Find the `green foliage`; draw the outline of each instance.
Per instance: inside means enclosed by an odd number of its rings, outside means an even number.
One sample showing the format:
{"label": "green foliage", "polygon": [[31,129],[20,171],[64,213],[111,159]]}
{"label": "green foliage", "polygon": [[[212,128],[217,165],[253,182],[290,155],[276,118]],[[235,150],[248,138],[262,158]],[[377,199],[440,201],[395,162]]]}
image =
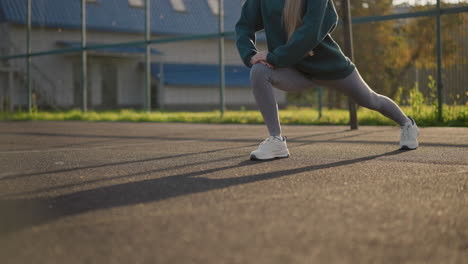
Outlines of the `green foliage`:
{"label": "green foliage", "polygon": [[[219,111],[203,112],[148,112],[133,110],[103,111],[99,112],[91,111],[84,113],[80,110],[75,110],[56,112],[0,112],[0,121],[50,120],[59,121],[69,121],[73,120],[84,121],[114,121],[147,122],[173,122],[196,123],[224,123],[247,124],[263,124],[263,119],[259,111],[251,111],[247,110],[239,111],[226,111],[222,119]],[[280,111],[281,124],[306,125],[345,125],[349,124],[349,114],[347,110],[343,109],[336,109],[330,110],[324,107],[322,118],[318,120],[318,113],[316,109],[301,107],[291,107]],[[468,105],[460,105],[444,106],[443,117],[442,121],[438,121],[434,113],[433,107],[421,104],[416,112],[412,107],[403,107],[403,111],[413,116],[420,126],[459,126],[468,127],[467,115],[468,111]],[[396,125],[395,123],[377,112],[361,107],[358,111],[359,124],[364,125]]]}
{"label": "green foliage", "polygon": [[[263,119],[259,111],[249,111],[242,105],[239,111],[226,111],[222,119],[219,111],[203,112],[176,112],[166,111],[148,112],[126,109],[114,111],[89,111],[85,113],[78,109],[58,112],[39,111],[36,106],[31,113],[25,111],[20,107],[17,112],[0,111],[0,121],[50,120],[61,121],[77,120],[82,121],[119,121],[142,122],[173,122],[196,123],[225,123],[248,124],[263,124]],[[428,97],[424,97],[416,83],[407,96],[410,106],[402,107],[403,112],[414,117],[420,126],[457,126],[468,127],[468,102],[460,102],[461,94],[454,95],[453,105],[443,105],[442,120],[438,119],[437,85],[433,77],[429,76],[428,88],[430,92]],[[349,114],[347,109],[335,109],[331,110],[324,107],[320,118],[317,110],[309,107],[298,107],[292,106],[280,111],[281,124],[308,125],[349,125]],[[395,125],[395,123],[377,112],[363,108],[359,108],[358,117],[360,125]],[[395,102],[400,103],[405,96],[403,87],[399,87],[395,96]]]}
{"label": "green foliage", "polygon": [[452,101],[455,102],[451,105],[442,105],[442,115],[440,121],[439,118],[438,94],[436,81],[432,76],[428,76],[428,85],[429,93],[426,98],[420,91],[417,83],[409,92],[408,102],[410,105],[409,109],[403,110],[408,114],[412,116],[417,120],[418,124],[422,123],[427,126],[438,126],[442,125],[451,126],[462,126],[467,127],[468,125],[467,115],[468,111],[468,102],[463,103],[458,100],[462,97],[458,94],[453,96]]}
{"label": "green foliage", "polygon": [[416,83],[413,88],[409,91],[409,97],[408,101],[411,106],[412,111],[413,113],[417,113],[420,112],[424,104],[424,95],[420,92],[419,87],[420,86]]}
{"label": "green foliage", "polygon": [[37,99],[37,95],[34,91],[31,96],[31,112],[33,113],[37,113],[39,109],[38,110]]}
{"label": "green foliage", "polygon": [[433,108],[433,112],[435,117],[438,117],[439,113],[438,102],[438,94],[437,85],[435,79],[430,75],[429,74],[428,79],[429,97],[427,100],[428,105],[429,105]]}
{"label": "green foliage", "polygon": [[429,94],[429,103],[432,105],[437,105],[438,94],[437,89],[437,85],[435,80],[430,74],[428,77],[428,85],[430,93]]}
{"label": "green foliage", "polygon": [[401,105],[403,102],[402,98],[403,94],[403,87],[399,86],[395,94],[394,99],[394,100],[397,105]]}

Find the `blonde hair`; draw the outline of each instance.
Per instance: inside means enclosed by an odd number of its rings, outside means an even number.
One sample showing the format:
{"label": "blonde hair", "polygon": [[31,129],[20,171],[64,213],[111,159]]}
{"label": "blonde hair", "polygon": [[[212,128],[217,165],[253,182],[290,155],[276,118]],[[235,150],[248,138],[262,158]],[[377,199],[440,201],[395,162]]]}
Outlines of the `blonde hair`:
{"label": "blonde hair", "polygon": [[287,33],[288,41],[289,41],[292,35],[296,29],[302,25],[302,15],[303,11],[302,8],[302,4],[303,0],[286,0],[283,12],[284,26]]}
{"label": "blonde hair", "polygon": [[[294,32],[300,27],[303,23],[302,17],[304,12],[303,7],[304,9],[304,0],[285,0],[285,4],[283,12],[283,17],[284,27],[286,31],[288,41],[289,41]],[[313,55],[313,51],[310,51],[307,55],[312,56]]]}

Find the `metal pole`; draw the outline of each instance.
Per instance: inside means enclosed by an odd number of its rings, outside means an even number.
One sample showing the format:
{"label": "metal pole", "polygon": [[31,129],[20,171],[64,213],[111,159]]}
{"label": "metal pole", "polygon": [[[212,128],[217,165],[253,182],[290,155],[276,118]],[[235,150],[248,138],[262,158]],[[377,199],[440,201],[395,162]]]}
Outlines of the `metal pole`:
{"label": "metal pole", "polygon": [[27,34],[26,39],[27,37],[27,44],[26,42],[27,48],[26,70],[26,75],[27,97],[27,102],[28,112],[32,112],[32,100],[31,69],[31,58],[30,54],[32,53],[31,48],[31,41],[30,37],[31,31],[31,18],[32,14],[31,13],[32,9],[31,5],[32,5],[31,0],[27,0]]}
{"label": "metal pole", "polygon": [[8,94],[9,94],[8,98],[9,106],[9,111],[12,112],[14,111],[14,90],[15,90],[13,86],[13,71],[10,67],[8,75],[9,83],[9,90]]}
{"label": "metal pole", "polygon": [[145,39],[146,43],[145,46],[146,50],[145,57],[145,66],[146,64],[145,71],[145,110],[148,112],[152,111],[151,110],[151,49],[150,44],[149,42],[151,37],[150,32],[150,0],[146,0],[145,9]]}
{"label": "metal pole", "polygon": [[164,110],[164,89],[164,64],[163,57],[161,56],[159,65],[160,69],[159,68],[160,75],[159,77],[160,79],[158,93],[159,106],[160,110]]}
{"label": "metal pole", "polygon": [[320,120],[322,117],[322,109],[323,105],[322,104],[323,88],[321,87],[319,87],[318,90],[318,119]]}
{"label": "metal pole", "polygon": [[221,118],[225,117],[224,116],[225,108],[225,99],[224,95],[225,85],[225,79],[224,58],[224,34],[223,36],[224,30],[224,15],[223,0],[219,0],[219,7],[218,11],[219,21],[219,55],[220,77],[220,85],[219,89],[220,89],[219,93],[220,97],[219,99],[220,103],[220,108]]}
{"label": "metal pole", "polygon": [[437,45],[437,78],[438,100],[438,120],[442,122],[443,101],[443,97],[442,90],[443,92],[442,71],[442,51],[441,30],[441,11],[440,0],[437,0],[437,10],[436,23]]}
{"label": "metal pole", "polygon": [[87,112],[87,107],[88,109],[87,102],[88,87],[87,64],[87,52],[86,47],[87,43],[86,36],[87,38],[86,31],[86,25],[87,21],[86,16],[86,0],[82,0],[81,3],[81,59],[82,66],[81,77],[82,99],[82,110],[83,112]]}
{"label": "metal pole", "polygon": [[[348,57],[354,62],[353,50],[353,46],[351,18],[351,14],[349,0],[341,0],[342,10],[344,39],[345,45],[345,52]],[[358,129],[357,115],[356,110],[356,106],[354,102],[349,98],[348,98],[350,117],[350,125],[351,129]]]}

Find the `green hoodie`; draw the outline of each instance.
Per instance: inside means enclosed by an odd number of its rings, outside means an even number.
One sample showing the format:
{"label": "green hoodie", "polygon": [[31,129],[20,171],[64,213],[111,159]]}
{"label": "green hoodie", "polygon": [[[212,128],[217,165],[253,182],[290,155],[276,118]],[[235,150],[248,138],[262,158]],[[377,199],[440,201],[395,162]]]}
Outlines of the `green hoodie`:
{"label": "green hoodie", "polygon": [[[255,44],[256,39],[255,33],[264,29],[266,35],[268,50],[267,62],[278,68],[287,67],[293,67],[310,78],[326,80],[345,78],[355,69],[355,65],[344,55],[339,47],[330,35],[337,25],[338,17],[332,0],[305,0],[303,23],[293,34],[289,42],[287,40],[287,34],[283,26],[283,21],[282,17],[285,0],[246,0],[242,8],[241,16],[235,27],[236,33],[236,44],[242,60],[247,67],[252,67],[250,60],[257,52]],[[310,50],[314,52],[313,56],[307,55]]]}

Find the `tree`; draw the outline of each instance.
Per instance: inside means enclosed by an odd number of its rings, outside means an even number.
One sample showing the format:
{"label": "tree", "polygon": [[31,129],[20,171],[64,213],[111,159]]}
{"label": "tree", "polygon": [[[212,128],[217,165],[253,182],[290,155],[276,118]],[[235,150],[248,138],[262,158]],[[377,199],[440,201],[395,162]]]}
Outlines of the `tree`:
{"label": "tree", "polygon": [[[413,67],[432,69],[436,68],[436,29],[434,17],[415,18],[358,24],[353,24],[354,51],[355,63],[361,74],[371,88],[377,92],[393,98],[397,93],[399,87],[403,85],[402,80]],[[442,22],[443,53],[444,55],[443,66],[448,67],[454,63],[461,44],[457,42],[454,35],[451,31],[455,27],[461,24],[463,14],[444,16]],[[394,7],[391,0],[351,0],[351,11],[353,17],[358,17],[389,14],[394,13]],[[346,105],[343,96],[335,91],[328,90],[328,107],[342,107]],[[333,38],[343,47],[341,28],[339,26],[333,34]],[[419,6],[408,7],[406,12],[426,10],[435,6]],[[407,85],[402,88],[405,94],[411,87]],[[339,1],[335,1],[339,14],[341,14]],[[298,98],[302,95],[296,95],[289,98]],[[443,4],[444,8],[450,4]]]}

